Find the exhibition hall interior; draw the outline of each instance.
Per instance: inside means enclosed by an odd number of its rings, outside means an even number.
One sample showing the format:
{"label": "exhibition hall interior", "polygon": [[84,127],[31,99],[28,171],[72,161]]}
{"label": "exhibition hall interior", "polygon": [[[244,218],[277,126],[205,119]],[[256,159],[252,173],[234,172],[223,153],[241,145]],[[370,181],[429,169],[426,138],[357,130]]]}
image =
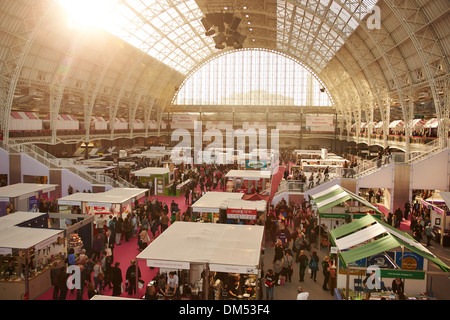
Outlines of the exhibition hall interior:
{"label": "exhibition hall interior", "polygon": [[450,300],[450,76],[450,2],[441,0],[82,0],[2,0],[0,4],[0,300],[152,300],[221,301],[320,300]]}

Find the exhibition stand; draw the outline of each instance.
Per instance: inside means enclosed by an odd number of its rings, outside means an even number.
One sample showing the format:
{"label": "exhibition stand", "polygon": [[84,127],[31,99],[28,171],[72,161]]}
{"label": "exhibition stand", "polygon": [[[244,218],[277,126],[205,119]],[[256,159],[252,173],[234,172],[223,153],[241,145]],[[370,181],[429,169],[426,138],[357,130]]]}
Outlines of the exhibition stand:
{"label": "exhibition stand", "polygon": [[17,211],[38,211],[38,198],[44,193],[48,193],[55,190],[58,185],[54,184],[45,184],[23,183],[16,183],[18,184],[8,185],[0,188],[0,216],[6,214],[6,207],[11,203],[13,204]]}
{"label": "exhibition stand", "polygon": [[238,223],[249,223],[264,222],[264,219],[267,207],[267,200],[243,200],[244,194],[240,193],[226,192],[206,192],[203,196],[194,203],[191,207],[194,214],[194,219],[201,222],[211,222],[215,223],[219,222]]}
{"label": "exhibition stand", "polygon": [[117,215],[122,214],[122,217],[126,217],[127,214],[131,213],[131,209],[134,201],[143,197],[149,189],[129,188],[115,188],[105,192],[93,193],[77,193],[63,197],[57,200],[59,208],[59,212],[68,214],[72,213],[74,206],[78,207],[83,215],[104,214],[108,214]]}
{"label": "exhibition stand", "polygon": [[[450,272],[450,268],[426,248],[406,233],[395,228],[370,215],[366,216],[330,231],[331,241],[339,260],[339,269],[337,273],[337,286],[345,295],[345,299],[358,299],[362,291],[356,280],[360,280],[373,270],[375,270],[374,280],[376,285],[370,297],[371,300],[384,298],[397,299],[392,293],[392,289],[387,281],[391,281],[395,278],[400,278],[404,281],[405,294],[408,299],[423,299],[426,291],[427,275],[445,272]],[[437,272],[428,271],[428,264],[431,260],[441,271]]]}
{"label": "exhibition stand", "polygon": [[50,269],[54,263],[59,266],[64,265],[65,252],[64,237],[64,230],[48,228],[48,215],[45,213],[23,212],[17,212],[0,218],[0,299],[5,300],[23,300],[34,299],[51,287],[50,274]]}
{"label": "exhibition stand", "polygon": [[150,180],[154,189],[153,194],[162,196],[167,195],[167,197],[170,193],[171,186],[174,181],[173,176],[171,173],[169,168],[151,167],[146,168],[142,169],[132,172],[134,176],[138,177],[143,185],[148,185]]}
{"label": "exhibition stand", "polygon": [[450,218],[448,217],[450,214],[450,192],[440,192],[436,194],[441,198],[439,199],[426,199],[427,206],[430,210],[430,215],[432,227],[436,228],[440,230],[440,244],[445,247],[450,247]]}
{"label": "exhibition stand", "polygon": [[252,187],[256,191],[260,190],[261,191],[265,190],[269,188],[271,175],[272,175],[270,170],[231,170],[226,174],[226,178],[228,178],[227,191],[233,191],[233,190],[246,193],[252,193]]}
{"label": "exhibition stand", "polygon": [[[373,215],[379,219],[381,218],[381,211],[365,199],[357,195],[338,185],[334,185],[329,188],[315,194],[309,195],[309,199],[314,209],[317,210],[319,218],[319,226],[322,226],[322,219],[325,219],[329,221],[328,230],[331,230],[333,226],[333,222],[337,220],[351,221],[365,216],[369,214]],[[330,240],[329,238],[329,234],[327,235],[328,239],[323,239],[325,235],[322,235],[321,228],[319,228],[319,234],[320,244],[328,244]]]}
{"label": "exhibition stand", "polygon": [[[183,222],[177,221],[152,242],[137,257],[136,269],[140,262],[145,261],[147,267],[153,267],[160,268],[160,272],[165,271],[172,271],[179,272],[184,271],[185,277],[180,278],[180,294],[183,299],[189,299],[187,292],[200,296],[205,300],[214,299],[240,299],[244,300],[257,299],[259,290],[260,274],[261,247],[264,231],[264,226],[249,226],[222,224]],[[230,290],[235,290],[234,285],[238,281],[241,285],[235,296],[229,295]],[[209,284],[214,282],[213,289]]]}

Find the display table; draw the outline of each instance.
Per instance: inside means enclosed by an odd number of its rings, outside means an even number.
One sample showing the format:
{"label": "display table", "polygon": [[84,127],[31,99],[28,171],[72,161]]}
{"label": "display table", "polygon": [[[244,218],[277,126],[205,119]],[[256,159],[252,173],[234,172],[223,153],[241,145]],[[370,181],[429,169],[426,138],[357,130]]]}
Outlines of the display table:
{"label": "display table", "polygon": [[[398,295],[389,290],[381,290],[383,291],[372,292],[370,296],[369,300],[398,300]],[[418,293],[420,294],[405,294],[406,300],[438,300],[437,298],[428,296],[429,295]],[[356,292],[350,289],[349,294],[351,300],[365,300],[366,293],[362,292]],[[335,296],[336,300],[345,300],[346,295],[345,293],[345,289],[335,289]]]}
{"label": "display table", "polygon": [[[35,273],[29,278],[29,293],[30,295],[29,299],[31,300],[36,298],[44,292],[51,288],[50,267],[43,270]],[[25,291],[25,281],[18,278],[15,280],[0,280],[0,300],[23,300]]]}

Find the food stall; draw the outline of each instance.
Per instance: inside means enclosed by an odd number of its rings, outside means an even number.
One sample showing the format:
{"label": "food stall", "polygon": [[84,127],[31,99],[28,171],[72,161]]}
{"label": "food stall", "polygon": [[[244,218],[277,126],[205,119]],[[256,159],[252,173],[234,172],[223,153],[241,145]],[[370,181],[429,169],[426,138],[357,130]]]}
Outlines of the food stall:
{"label": "food stall", "polygon": [[[38,211],[38,198],[44,193],[48,193],[55,190],[58,185],[54,184],[45,184],[23,183],[16,183],[18,184],[8,185],[0,188],[0,202],[9,205],[11,202],[17,211]],[[0,209],[0,216],[6,214],[6,211],[4,209]],[[6,207],[4,204],[0,208]]]}
{"label": "food stall", "polygon": [[226,174],[226,178],[228,178],[227,187],[227,191],[231,191],[234,190],[238,192],[251,193],[252,187],[257,191],[259,190],[262,191],[268,189],[270,185],[270,179],[272,174],[270,170],[231,170]]}
{"label": "food stall", "polygon": [[134,201],[143,197],[148,190],[149,189],[131,188],[115,188],[105,192],[93,193],[76,193],[61,198],[57,200],[59,208],[59,212],[69,214],[73,211],[74,207],[79,208],[82,214],[86,215],[103,214],[111,214],[115,216],[121,214],[123,218],[129,213],[131,213],[131,209]]}
{"label": "food stall", "polygon": [[207,192],[191,206],[193,212],[194,220],[202,222],[211,222],[215,223],[219,222],[226,223],[255,223],[264,219],[267,208],[267,200],[259,200],[255,201],[242,199],[245,195],[241,193],[225,192]]}
{"label": "food stall", "polygon": [[[364,297],[373,300],[385,299],[389,300],[398,299],[392,291],[390,284],[393,278],[401,278],[404,283],[404,293],[407,299],[413,300],[434,299],[426,294],[427,275],[432,274],[441,274],[450,272],[449,267],[425,247],[406,233],[398,230],[371,215],[367,215],[338,228],[330,231],[331,241],[339,261],[339,269],[337,273],[337,289],[335,293],[337,299],[361,299],[361,278],[365,278],[367,274],[375,270],[374,280],[370,297]],[[441,271],[429,271],[429,262],[433,262]]]}
{"label": "food stall", "polygon": [[50,273],[50,267],[55,263],[59,266],[63,266],[65,257],[64,234],[64,230],[58,229],[50,229],[48,226],[48,214],[44,213],[26,212],[16,212],[6,216],[0,217],[0,299],[5,300],[11,300],[34,299],[45,291],[51,288]]}
{"label": "food stall", "polygon": [[[260,268],[261,256],[261,248],[264,230],[264,226],[249,226],[222,224],[198,223],[177,221],[173,224],[136,257],[136,266],[145,261],[146,267],[157,267],[161,270],[181,272],[179,273],[186,276],[179,277],[181,299],[190,299],[185,293],[202,296],[203,300],[230,299],[248,300],[257,299],[261,274]],[[228,293],[235,282],[235,277],[240,277],[241,286],[235,297],[231,297]],[[211,289],[210,283],[214,284]],[[160,299],[165,299],[161,295]]]}
{"label": "food stall", "polygon": [[174,183],[173,172],[171,173],[170,169],[166,167],[165,168],[155,167],[149,167],[134,171],[131,173],[135,176],[138,177],[143,185],[147,185],[150,180],[153,185],[154,191],[153,195],[169,195],[172,183]]}

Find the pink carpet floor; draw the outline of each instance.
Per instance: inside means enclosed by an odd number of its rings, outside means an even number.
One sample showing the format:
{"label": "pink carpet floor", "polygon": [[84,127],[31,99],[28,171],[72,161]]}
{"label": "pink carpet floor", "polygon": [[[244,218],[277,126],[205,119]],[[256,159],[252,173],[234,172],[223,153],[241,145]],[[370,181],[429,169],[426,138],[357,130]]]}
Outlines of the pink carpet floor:
{"label": "pink carpet floor", "polygon": [[[411,221],[408,219],[409,220],[402,219],[401,223],[400,224],[399,230],[403,231],[407,231],[410,230]],[[390,210],[383,205],[379,204],[376,204],[376,205],[381,212],[386,216],[389,214]]]}

